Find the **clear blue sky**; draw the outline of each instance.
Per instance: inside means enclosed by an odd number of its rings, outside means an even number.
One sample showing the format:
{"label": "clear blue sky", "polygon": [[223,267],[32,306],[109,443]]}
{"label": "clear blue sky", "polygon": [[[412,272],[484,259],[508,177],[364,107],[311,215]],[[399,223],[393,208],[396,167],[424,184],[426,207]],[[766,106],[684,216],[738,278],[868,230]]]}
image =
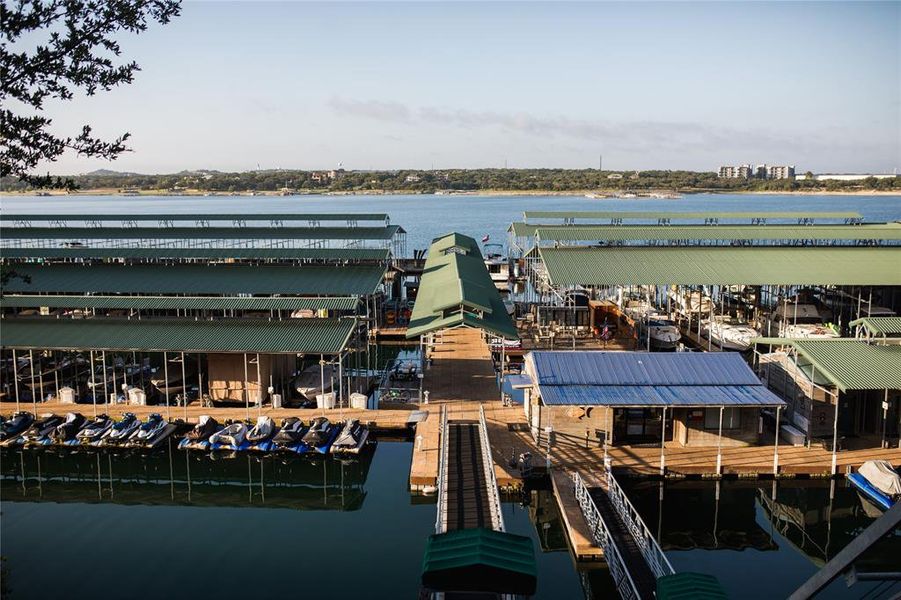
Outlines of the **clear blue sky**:
{"label": "clear blue sky", "polygon": [[187,2],[179,19],[135,37],[122,37],[124,52],[143,67],[132,86],[50,108],[60,131],[73,131],[87,122],[109,137],[130,130],[133,151],[113,163],[67,156],[48,168],[57,173],[77,173],[99,168],[145,172],[171,172],[183,169],[326,168],[342,164],[347,169],[490,167],[597,167],[599,153],[609,169],[674,168],[710,170],[727,163],[795,164],[800,171],[889,172],[901,162],[901,3],[431,3]]}

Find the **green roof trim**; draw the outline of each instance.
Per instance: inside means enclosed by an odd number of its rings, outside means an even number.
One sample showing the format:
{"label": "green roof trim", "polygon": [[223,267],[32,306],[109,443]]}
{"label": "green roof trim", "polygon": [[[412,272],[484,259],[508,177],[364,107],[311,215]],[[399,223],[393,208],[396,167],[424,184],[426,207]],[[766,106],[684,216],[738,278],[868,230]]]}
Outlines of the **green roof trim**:
{"label": "green roof trim", "polygon": [[748,285],[901,285],[901,247],[706,247],[655,247],[636,246],[608,248],[552,248],[540,247],[531,251],[539,254],[546,268],[552,284],[560,286],[575,285],[593,286],[674,284],[715,285],[743,284]]}
{"label": "green roof trim", "polygon": [[726,600],[728,596],[717,578],[707,574],[688,572],[683,572],[658,578],[656,584],[656,600]]}
{"label": "green roof trim", "polygon": [[104,350],[133,351],[302,353],[337,354],[345,348],[353,332],[355,322],[351,319],[291,319],[276,321],[247,319],[235,320],[147,319],[60,319],[44,317],[40,318],[7,318],[2,320],[2,347],[9,349]]}
{"label": "green roof trim", "polygon": [[850,322],[849,326],[861,326],[872,335],[885,336],[901,334],[901,316],[893,316],[891,317],[865,317]]}
{"label": "green roof trim", "polygon": [[144,213],[138,214],[130,213],[108,214],[63,214],[59,213],[37,214],[13,214],[1,213],[0,222],[34,221],[41,222],[56,222],[83,221],[87,223],[110,221],[135,222],[202,221],[345,221],[389,221],[389,215],[382,213],[224,213],[220,214],[202,213]]}
{"label": "green roof trim", "polygon": [[30,278],[30,283],[18,278],[11,279],[4,287],[4,293],[34,294],[38,293],[59,294],[124,294],[257,295],[268,294],[360,296],[373,294],[381,282],[386,270],[386,265],[349,265],[335,266],[313,265],[296,266],[278,265],[261,265],[257,266],[225,264],[213,265],[178,264],[165,265],[143,264],[122,265],[112,264],[87,265],[71,264],[53,264],[37,265],[16,265],[15,271]]}
{"label": "green roof trim", "polygon": [[280,310],[354,310],[361,301],[356,297],[240,297],[204,296],[115,296],[5,295],[0,298],[0,308],[65,308],[157,310],[238,310],[257,311]]}
{"label": "green roof trim", "polygon": [[870,240],[901,241],[901,223],[847,225],[676,225],[566,226],[534,226],[535,237],[543,241],[624,241],[659,240],[670,241],[695,240],[699,241],[710,240],[734,241],[743,240],[755,241],[772,240]]}
{"label": "green roof trim", "polygon": [[477,243],[473,238],[455,233],[434,239],[429,251],[406,337],[412,338],[442,329],[464,326],[482,329],[497,336],[509,339],[518,339],[518,333],[488,272]]}
{"label": "green roof trim", "polygon": [[741,212],[719,211],[686,212],[674,211],[651,211],[524,211],[523,215],[525,220],[532,219],[548,218],[555,219],[637,219],[651,220],[666,219],[676,220],[681,219],[689,220],[704,219],[786,219],[858,219],[862,217],[861,213],[850,211],[748,211]]}
{"label": "green roof trim", "polygon": [[28,240],[45,239],[68,240],[103,240],[124,239],[139,240],[150,239],[159,240],[182,239],[186,240],[207,239],[273,239],[286,240],[293,239],[316,240],[389,240],[402,230],[397,224],[378,227],[260,227],[256,226],[236,227],[211,226],[207,227],[67,227],[0,227],[0,235],[7,240]]}
{"label": "green roof trim", "polygon": [[447,533],[430,535],[423,558],[422,579],[424,587],[436,591],[476,591],[533,595],[537,582],[537,568],[532,540],[528,537],[482,528],[447,531]]}
{"label": "green roof trim", "polygon": [[82,248],[48,248],[0,248],[0,259],[8,260],[13,259],[101,259],[178,260],[195,259],[218,260],[293,260],[338,261],[387,261],[390,257],[390,250],[377,248],[247,248],[175,248],[153,247],[127,248],[96,247]]}

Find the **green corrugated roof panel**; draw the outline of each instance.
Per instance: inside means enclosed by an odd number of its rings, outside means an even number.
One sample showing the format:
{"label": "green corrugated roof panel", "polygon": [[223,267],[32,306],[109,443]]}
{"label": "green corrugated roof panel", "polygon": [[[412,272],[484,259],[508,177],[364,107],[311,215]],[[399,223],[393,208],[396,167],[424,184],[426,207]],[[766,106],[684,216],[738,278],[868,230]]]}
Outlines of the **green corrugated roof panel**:
{"label": "green corrugated roof panel", "polygon": [[741,212],[719,211],[686,212],[676,211],[652,211],[523,211],[524,219],[550,218],[555,219],[644,219],[648,220],[667,219],[675,220],[680,219],[692,220],[699,219],[802,219],[806,218],[837,219],[857,219],[862,217],[861,213],[850,211],[750,211]]}
{"label": "green corrugated roof panel", "polygon": [[291,319],[276,321],[246,319],[242,320],[139,319],[59,319],[44,317],[40,318],[7,318],[2,320],[2,347],[12,349],[106,350],[131,351],[240,352],[337,354],[346,346],[354,328],[352,319]]}
{"label": "green corrugated roof panel", "polygon": [[794,340],[792,344],[800,354],[807,358],[818,371],[842,391],[857,390],[901,389],[901,345],[878,345],[859,340],[847,339],[833,339],[831,340]]}
{"label": "green corrugated roof panel", "polygon": [[656,585],[656,600],[726,600],[728,596],[717,578],[710,575],[690,572],[684,572],[658,578]]}
{"label": "green corrugated roof panel", "polygon": [[[518,333],[503,304],[498,291],[489,275],[477,243],[473,238],[459,234],[453,233],[435,239],[429,251],[424,268],[419,290],[406,335],[411,338],[442,329],[461,326],[480,328],[498,336],[517,340]],[[453,247],[466,249],[465,255],[451,250]],[[451,314],[445,313],[456,310]]]}
{"label": "green corrugated roof panel", "polygon": [[537,248],[552,283],[559,286],[571,285],[604,286],[637,284],[758,285],[901,285],[901,247],[741,247],[636,247],[606,248]]}
{"label": "green corrugated roof panel", "polygon": [[0,248],[0,258],[7,260],[14,259],[96,259],[183,260],[187,259],[238,260],[306,260],[329,261],[382,261],[390,258],[390,250],[377,248],[204,248],[174,248],[152,247],[128,248],[91,247],[89,248]]}
{"label": "green corrugated roof panel", "polygon": [[481,528],[450,531],[446,533],[430,535],[423,559],[422,576],[423,586],[436,591],[474,591],[506,593],[517,593],[527,595],[534,593],[537,581],[537,569],[532,541],[528,537]]}
{"label": "green corrugated roof panel", "polygon": [[221,227],[217,226],[203,227],[51,227],[0,227],[0,235],[7,240],[17,239],[22,240],[42,239],[75,240],[89,239],[100,240],[127,239],[183,239],[187,240],[206,239],[274,239],[337,240],[391,240],[401,229],[396,224],[380,227],[259,227],[255,226],[237,227]]}
{"label": "green corrugated roof panel", "polygon": [[533,228],[537,237],[545,241],[620,241],[661,240],[668,241],[691,240],[725,240],[729,241],[746,240],[873,240],[896,241],[901,240],[901,223],[846,225],[720,225],[716,226],[694,225],[680,225],[662,226],[658,225],[592,226],[541,226]]}
{"label": "green corrugated roof panel", "polygon": [[5,295],[0,298],[0,308],[36,308],[41,307],[62,308],[118,309],[153,310],[255,310],[354,310],[361,301],[356,297],[232,297],[210,296],[111,296]]}
{"label": "green corrugated roof panel", "polygon": [[383,213],[222,213],[218,214],[206,213],[167,213],[145,214],[126,213],[112,214],[89,214],[85,213],[69,214],[54,213],[42,214],[12,214],[0,213],[0,222],[33,221],[43,222],[68,221],[100,222],[107,221],[141,222],[156,221],[160,222],[167,221],[384,221],[388,222],[389,216]]}
{"label": "green corrugated roof panel", "polygon": [[866,317],[858,319],[849,323],[850,326],[862,326],[872,334],[885,336],[890,335],[901,334],[901,317],[897,316],[891,317]]}
{"label": "green corrugated roof panel", "polygon": [[94,265],[62,264],[33,265],[16,265],[15,272],[30,277],[30,283],[18,278],[12,278],[4,287],[4,293],[32,294],[37,293],[62,294],[174,294],[209,295],[270,294],[359,296],[372,294],[381,282],[386,269],[385,265],[343,265],[338,267],[318,265],[290,266],[263,265],[259,266],[222,264],[215,265],[174,264],[165,266],[149,264],[117,265],[111,264]]}

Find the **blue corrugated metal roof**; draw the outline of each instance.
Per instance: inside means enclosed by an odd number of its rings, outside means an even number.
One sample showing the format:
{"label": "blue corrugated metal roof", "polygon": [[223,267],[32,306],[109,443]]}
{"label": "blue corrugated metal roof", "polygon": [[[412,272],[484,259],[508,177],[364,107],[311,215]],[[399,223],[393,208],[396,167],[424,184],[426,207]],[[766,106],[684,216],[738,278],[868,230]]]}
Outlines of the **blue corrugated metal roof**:
{"label": "blue corrugated metal roof", "polygon": [[546,405],[609,406],[729,406],[737,405],[754,406],[777,406],[786,404],[763,385],[711,386],[707,385],[669,386],[630,385],[620,386],[605,386],[541,385],[540,390],[542,402]]}
{"label": "blue corrugated metal roof", "polygon": [[732,353],[659,353],[637,352],[592,352],[540,351],[531,353],[536,370],[539,385],[632,386],[651,385],[668,386],[693,386],[710,385],[717,386],[760,385],[760,382],[740,355]]}

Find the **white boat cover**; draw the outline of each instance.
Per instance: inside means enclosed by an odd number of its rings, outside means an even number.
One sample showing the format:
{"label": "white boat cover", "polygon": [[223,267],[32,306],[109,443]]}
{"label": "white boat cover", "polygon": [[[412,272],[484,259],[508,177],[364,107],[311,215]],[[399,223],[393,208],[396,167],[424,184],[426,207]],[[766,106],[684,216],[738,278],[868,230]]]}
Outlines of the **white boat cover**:
{"label": "white boat cover", "polygon": [[858,472],[863,476],[875,487],[884,493],[892,497],[901,495],[901,476],[895,470],[890,462],[882,460],[867,461],[859,468]]}

